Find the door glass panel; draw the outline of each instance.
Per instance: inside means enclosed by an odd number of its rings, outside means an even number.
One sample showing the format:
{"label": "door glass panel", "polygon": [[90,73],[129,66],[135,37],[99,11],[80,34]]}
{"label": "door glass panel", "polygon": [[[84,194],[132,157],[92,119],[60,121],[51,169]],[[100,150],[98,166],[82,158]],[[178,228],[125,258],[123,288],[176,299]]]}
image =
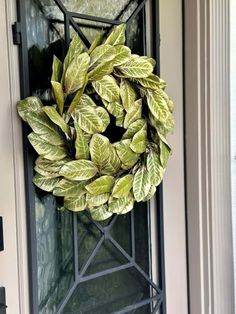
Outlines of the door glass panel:
{"label": "door glass panel", "polygon": [[[152,282],[151,243],[149,228],[150,215],[147,203],[136,204],[133,212],[123,216],[114,216],[106,221],[98,223],[93,221],[87,212],[75,214],[65,210],[61,211],[61,204],[51,195],[34,188],[33,202],[29,204],[29,210],[35,212],[30,222],[30,228],[34,230],[35,238],[31,240],[31,250],[36,252],[36,261],[31,261],[32,267],[38,271],[29,275],[35,276],[37,293],[32,291],[32,306],[34,314],[87,313],[105,314],[112,313],[155,313],[163,302],[163,293],[158,285]],[[146,50],[145,22],[145,1],[132,1],[122,0],[118,1],[98,0],[83,1],[35,0],[25,0],[26,27],[25,27],[27,42],[22,44],[22,49],[26,51],[29,67],[28,80],[29,94],[38,96],[45,102],[52,103],[50,88],[51,67],[53,55],[63,60],[69,40],[77,30],[86,44],[93,40],[98,33],[106,34],[117,22],[128,21],[127,28],[127,45],[132,49],[133,53],[144,54]],[[68,28],[65,28],[65,15],[70,18]],[[33,173],[33,162],[25,166]],[[29,153],[33,161],[36,157],[29,147]],[[143,5],[139,11],[135,11],[139,5]],[[104,21],[104,17],[114,21]],[[69,16],[67,10],[73,12]],[[99,18],[93,20],[94,15]],[[146,2],[149,6],[151,0]]]}

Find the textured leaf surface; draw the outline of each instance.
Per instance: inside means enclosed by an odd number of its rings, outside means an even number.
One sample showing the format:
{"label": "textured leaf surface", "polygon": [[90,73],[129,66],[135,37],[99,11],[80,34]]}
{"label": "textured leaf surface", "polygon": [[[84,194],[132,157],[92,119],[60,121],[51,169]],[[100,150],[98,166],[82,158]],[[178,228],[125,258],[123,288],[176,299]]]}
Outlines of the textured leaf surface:
{"label": "textured leaf surface", "polygon": [[61,84],[61,83],[55,81],[51,81],[53,93],[54,95],[54,97],[58,106],[59,113],[62,115],[64,106],[64,97],[63,88]]}
{"label": "textured leaf surface", "polygon": [[111,176],[105,175],[107,176],[102,176],[94,180],[94,181],[87,185],[85,187],[88,192],[93,195],[97,195],[99,194],[106,193],[110,192],[114,184],[115,180],[113,176]]}
{"label": "textured leaf surface", "polygon": [[170,112],[166,102],[162,96],[157,92],[149,92],[147,98],[147,103],[150,110],[153,115],[156,119],[162,123],[166,123],[165,122],[168,118],[170,116]]}
{"label": "textured leaf surface", "polygon": [[90,47],[88,51],[89,54],[91,54],[94,49],[102,43],[103,38],[103,34],[98,34],[95,38]]}
{"label": "textured leaf surface", "polygon": [[125,206],[121,212],[118,214],[122,214],[122,215],[127,213],[131,211],[133,209],[135,200],[134,199],[133,195],[130,192],[129,195],[128,194],[126,204]]}
{"label": "textured leaf surface", "polygon": [[116,117],[116,126],[118,126],[122,127],[123,125],[125,112],[123,106],[118,102],[114,102],[110,103],[105,101],[103,101],[104,104],[109,113],[115,117]]}
{"label": "textured leaf surface", "polygon": [[90,67],[94,67],[95,65],[99,63],[103,63],[111,60],[114,59],[116,53],[116,49],[112,46],[108,44],[104,44],[95,48],[91,54],[90,57],[91,58]]}
{"label": "textured leaf surface", "polygon": [[125,42],[125,34],[126,26],[125,24],[121,24],[121,25],[115,27],[108,37],[107,38],[105,42],[105,44],[109,44],[114,46],[117,45],[123,45]]}
{"label": "textured leaf surface", "polygon": [[116,144],[115,148],[119,158],[121,160],[123,169],[130,169],[139,159],[140,155],[132,151],[130,147],[131,142],[132,141],[128,139],[120,141]]}
{"label": "textured leaf surface", "polygon": [[90,150],[91,158],[94,163],[95,164],[101,169],[106,163],[107,160],[109,156],[109,149],[110,143],[107,137],[104,136],[100,134],[94,134],[91,139],[89,148]]}
{"label": "textured leaf surface", "polygon": [[34,133],[30,133],[28,136],[28,138],[31,144],[39,155],[41,155],[47,159],[52,160],[59,160],[64,159],[67,155],[66,149],[64,147],[56,146],[46,142],[38,135]]}
{"label": "textured leaf surface", "polygon": [[103,126],[101,130],[102,134],[104,132],[110,123],[110,118],[108,113],[107,110],[102,107],[98,107],[95,109],[98,115],[102,121]]}
{"label": "textured leaf surface", "polygon": [[78,90],[83,87],[86,77],[90,61],[90,57],[87,53],[83,53],[80,55],[76,55],[68,67],[65,74],[65,80],[64,84],[65,86],[65,90],[67,94],[70,94],[77,91]]}
{"label": "textured leaf surface", "polygon": [[75,109],[78,105],[84,92],[84,90],[87,84],[88,80],[88,76],[86,75],[83,87],[78,90],[73,99],[68,109],[67,113],[69,114],[75,110]]}
{"label": "textured leaf surface", "polygon": [[141,154],[145,152],[147,143],[147,134],[146,125],[144,125],[142,129],[137,132],[134,136],[131,143],[130,148],[135,152],[139,154]]}
{"label": "textured leaf surface", "polygon": [[110,194],[111,193],[104,193],[96,195],[93,195],[89,193],[86,194],[86,199],[88,206],[88,208],[92,209],[94,207],[100,206],[104,204],[108,201]]}
{"label": "textured leaf surface", "polygon": [[122,177],[116,181],[112,191],[112,196],[116,198],[119,198],[124,197],[128,195],[132,187],[133,179],[133,175],[129,174]]}
{"label": "textured leaf surface", "polygon": [[157,76],[153,74],[151,74],[151,75],[145,78],[140,78],[135,80],[142,86],[149,89],[158,89],[158,90],[165,87],[166,83]]}
{"label": "textured leaf surface", "polygon": [[94,209],[90,209],[90,213],[93,220],[94,219],[96,221],[102,221],[107,219],[112,216],[112,213],[108,212],[108,207],[105,203],[104,205],[97,207],[92,208]]}
{"label": "textured leaf surface", "polygon": [[159,156],[157,153],[152,150],[151,150],[148,155],[147,158],[147,169],[150,174],[150,183],[156,186],[160,184],[163,178],[164,171],[160,161]]}
{"label": "textured leaf surface", "polygon": [[133,104],[137,98],[137,95],[135,90],[131,84],[127,79],[123,79],[121,80],[120,91],[121,97],[123,105],[123,106],[127,112],[133,105]]}
{"label": "textured leaf surface", "polygon": [[52,161],[44,158],[40,156],[36,159],[35,164],[35,165],[39,167],[40,168],[44,169],[45,171],[57,173],[59,172],[61,167],[65,164],[71,160],[67,159],[63,159],[58,161]]}
{"label": "textured leaf surface", "polygon": [[78,159],[88,159],[89,157],[89,148],[88,143],[86,139],[82,130],[76,122],[74,122],[75,129],[76,133],[75,147],[76,151],[75,158]]}
{"label": "textured leaf surface", "polygon": [[160,148],[160,160],[163,167],[165,169],[171,152],[171,150],[169,146],[170,145],[167,145],[166,141],[160,140],[159,146]]}
{"label": "textured leaf surface", "polygon": [[123,134],[122,139],[129,139],[133,138],[134,135],[139,131],[146,125],[146,121],[143,119],[139,119],[134,122],[130,124],[126,132]]}
{"label": "textured leaf surface", "polygon": [[104,174],[114,174],[118,172],[118,171],[121,167],[121,162],[118,156],[114,147],[110,144],[108,150],[108,157],[103,166],[101,170],[101,173]]}
{"label": "textured leaf surface", "polygon": [[116,52],[115,57],[112,61],[114,66],[118,66],[128,61],[131,54],[131,52],[129,48],[123,45],[117,45],[119,46],[115,46],[115,48]]}
{"label": "textured leaf surface", "polygon": [[75,119],[78,123],[81,129],[90,134],[98,133],[102,131],[104,127],[103,122],[96,112],[95,108],[94,108],[90,106],[82,106],[82,105],[78,108],[76,109],[75,114]]}
{"label": "textured leaf surface", "polygon": [[88,77],[90,81],[96,81],[101,79],[106,75],[111,74],[111,73],[113,70],[113,64],[109,61],[107,62],[105,62],[98,65],[91,71],[89,72]]}
{"label": "textured leaf surface", "polygon": [[139,119],[141,119],[142,115],[142,99],[135,101],[131,107],[130,107],[125,116],[124,123],[124,127],[127,128],[134,122]]}
{"label": "textured leaf surface", "polygon": [[38,174],[39,174],[47,178],[56,178],[60,176],[58,172],[50,172],[36,165],[35,164],[34,169]]}
{"label": "textured leaf surface", "polygon": [[52,70],[52,74],[51,81],[60,82],[62,74],[63,68],[62,62],[54,55],[53,58]]}
{"label": "textured leaf surface", "polygon": [[39,175],[41,174],[36,174],[33,179],[33,183],[38,187],[43,190],[49,192],[51,192],[56,185],[60,180],[60,178],[47,178],[43,176]]}
{"label": "textured leaf surface", "polygon": [[79,105],[87,106],[91,106],[92,107],[97,108],[97,106],[91,97],[86,94],[83,94],[80,99]]}
{"label": "textured leaf surface", "polygon": [[86,200],[85,195],[83,195],[79,197],[65,197],[64,200],[64,207],[70,210],[75,212],[82,211],[86,208]]}
{"label": "textured leaf surface", "polygon": [[138,202],[143,201],[148,194],[148,193],[150,189],[151,185],[150,181],[149,176],[146,169],[142,166],[142,167],[138,169],[134,176],[133,185],[133,191],[135,199]]}
{"label": "textured leaf surface", "polygon": [[61,196],[72,197],[79,197],[84,194],[86,193],[85,186],[85,182],[81,182],[71,181],[66,179],[62,179],[54,188],[53,191],[53,195],[63,197]]}
{"label": "textured leaf surface", "polygon": [[109,206],[108,210],[113,213],[120,214],[124,211],[129,202],[130,198],[127,196],[120,198],[116,198],[110,197],[109,202]]}
{"label": "textured leaf surface", "polygon": [[86,160],[78,160],[74,161],[71,161],[66,164],[62,167],[60,171],[60,175],[61,175],[68,179],[80,181],[87,180],[94,177],[98,171],[97,167],[95,166],[93,162]]}
{"label": "textured leaf surface", "polygon": [[155,195],[156,191],[156,186],[155,185],[151,185],[150,189],[147,195],[144,199],[143,201],[145,201],[145,202],[149,200]]}
{"label": "textured leaf surface", "polygon": [[144,59],[140,58],[136,58],[130,57],[130,59],[125,63],[119,66],[119,70],[127,77],[134,78],[141,78],[148,77],[153,71],[153,67],[151,63]]}
{"label": "textured leaf surface", "polygon": [[23,120],[26,121],[27,121],[27,117],[26,116],[29,112],[33,112],[36,113],[40,111],[43,105],[41,101],[38,97],[32,96],[31,96],[17,102],[17,107],[18,113]]}
{"label": "textured leaf surface", "polygon": [[65,121],[59,114],[54,107],[50,106],[45,106],[44,105],[43,110],[49,118],[54,124],[58,125],[65,134],[70,135],[70,129],[66,122]]}
{"label": "textured leaf surface", "polygon": [[102,80],[92,82],[92,84],[95,90],[101,98],[106,100],[109,102],[118,101],[119,99],[119,87],[116,82],[116,81],[112,76],[106,75],[101,79]]}

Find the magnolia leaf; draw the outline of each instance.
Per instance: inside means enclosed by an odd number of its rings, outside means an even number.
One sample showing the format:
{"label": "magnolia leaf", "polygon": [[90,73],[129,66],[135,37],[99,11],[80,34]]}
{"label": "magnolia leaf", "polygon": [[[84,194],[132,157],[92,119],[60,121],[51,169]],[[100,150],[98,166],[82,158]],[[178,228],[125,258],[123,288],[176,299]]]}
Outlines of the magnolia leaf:
{"label": "magnolia leaf", "polygon": [[86,202],[86,198],[85,195],[83,195],[79,197],[65,197],[64,200],[64,207],[71,211],[76,212],[85,210],[86,206],[87,206]]}
{"label": "magnolia leaf", "polygon": [[137,98],[137,94],[136,94],[135,90],[131,84],[127,79],[121,79],[120,92],[121,97],[123,105],[123,106],[127,112],[132,106],[133,106],[133,104]]}
{"label": "magnolia leaf", "polygon": [[75,156],[76,159],[89,159],[89,148],[88,143],[81,128],[79,126],[77,122],[75,120],[74,124],[76,133],[75,147],[76,151]]}
{"label": "magnolia leaf", "polygon": [[120,91],[115,79],[111,76],[107,75],[105,75],[101,80],[92,82],[92,84],[95,90],[101,98],[107,100],[105,101],[111,102],[119,100],[119,93]]}
{"label": "magnolia leaf", "polygon": [[86,194],[86,199],[89,210],[90,209],[94,208],[92,207],[100,206],[104,204],[108,201],[110,194],[111,193],[104,193],[96,195],[93,195],[89,193]]}
{"label": "magnolia leaf", "polygon": [[69,114],[76,108],[79,103],[84,92],[84,90],[88,82],[88,76],[86,75],[83,87],[82,88],[78,90],[71,103],[68,109],[67,113]]}
{"label": "magnolia leaf", "polygon": [[170,112],[166,102],[162,96],[158,92],[154,91],[153,92],[149,92],[147,96],[147,102],[149,109],[155,118],[162,123],[165,123],[168,118],[169,118],[170,114]]}
{"label": "magnolia leaf", "polygon": [[45,158],[51,160],[60,160],[66,157],[67,156],[67,152],[65,148],[60,146],[55,146],[49,143],[44,140],[38,135],[35,133],[33,132],[28,135],[28,138],[31,144],[39,155],[41,155]]}
{"label": "magnolia leaf", "polygon": [[126,197],[118,198],[110,197],[108,205],[108,211],[114,213],[118,214],[122,213],[122,212],[125,208],[127,204],[129,199],[128,196],[124,196]]}
{"label": "magnolia leaf", "polygon": [[44,112],[38,112],[36,113],[34,112],[30,112],[26,114],[26,118],[28,123],[32,129],[36,134],[40,135],[42,139],[46,139],[45,140],[53,145],[61,145],[63,146],[65,141],[64,138],[63,138],[55,125],[48,117]]}
{"label": "magnolia leaf", "polygon": [[148,61],[153,67],[153,69],[156,65],[156,61],[152,58],[147,56],[143,56],[139,57],[140,59]]}
{"label": "magnolia leaf", "polygon": [[128,61],[123,64],[121,64],[118,68],[122,73],[124,75],[127,77],[134,78],[141,78],[148,77],[153,72],[153,68],[152,64],[148,61],[139,57],[134,58],[131,56],[128,60]]}
{"label": "magnolia leaf", "polygon": [[[138,169],[134,176],[133,185],[133,189],[134,197],[137,202],[143,201],[148,194],[149,191],[151,186],[150,179],[147,171],[143,165],[142,167]],[[150,175],[151,177],[151,174]]]}
{"label": "magnolia leaf", "polygon": [[122,177],[116,181],[112,191],[112,196],[116,198],[119,198],[124,197],[128,195],[132,187],[133,179],[133,175],[129,174]]}
{"label": "magnolia leaf", "polygon": [[135,200],[134,199],[133,195],[130,192],[127,198],[126,204],[122,211],[119,213],[117,214],[122,214],[122,215],[127,213],[131,211],[133,209]]}
{"label": "magnolia leaf", "polygon": [[62,115],[64,106],[64,95],[63,88],[61,84],[61,83],[55,81],[51,81],[53,93],[55,99],[58,106],[58,108],[60,115]]}
{"label": "magnolia leaf", "polygon": [[35,165],[34,170],[39,174],[42,176],[44,176],[46,178],[56,178],[60,176],[58,172],[50,172],[44,169],[39,167],[40,166]]}
{"label": "magnolia leaf", "polygon": [[27,122],[27,118],[26,115],[30,112],[36,112],[34,113],[40,112],[43,105],[41,101],[38,97],[32,96],[31,96],[17,102],[17,107],[18,113],[23,120]]}
{"label": "magnolia leaf", "polygon": [[94,177],[97,174],[98,170],[97,168],[92,161],[86,160],[84,160],[80,159],[82,160],[77,160],[71,161],[64,165],[61,169],[59,173],[66,178],[70,180],[74,180],[79,181],[87,180]]}
{"label": "magnolia leaf", "polygon": [[139,119],[130,124],[126,132],[123,134],[122,139],[132,139],[135,134],[139,131],[145,126],[146,128],[146,123],[145,119]]}
{"label": "magnolia leaf", "polygon": [[72,197],[77,198],[81,196],[86,193],[85,186],[86,183],[84,181],[80,182],[72,181],[66,179],[62,179],[54,188],[53,191],[53,195],[61,197],[65,196],[66,197]]}
{"label": "magnolia leaf", "polygon": [[102,134],[104,132],[110,123],[110,118],[108,112],[102,107],[98,107],[95,109],[98,115],[102,121],[103,125],[103,128],[101,130]]}
{"label": "magnolia leaf", "polygon": [[105,44],[109,44],[114,46],[119,45],[124,45],[125,41],[125,34],[126,26],[125,24],[121,24],[121,25],[115,27],[107,38],[105,42]]}
{"label": "magnolia leaf", "polygon": [[97,66],[91,71],[89,72],[88,77],[90,81],[96,81],[101,79],[106,75],[111,74],[113,70],[113,66],[112,62],[108,61],[103,63],[102,63]]}
{"label": "magnolia leaf", "polygon": [[33,179],[33,183],[39,188],[42,190],[49,192],[52,192],[53,188],[57,185],[60,180],[60,178],[47,178],[37,173],[36,174]]}
{"label": "magnolia leaf", "polygon": [[156,186],[155,185],[151,185],[150,189],[147,195],[143,200],[145,202],[146,202],[152,198],[156,192]]}
{"label": "magnolia leaf", "polygon": [[112,62],[114,66],[118,66],[128,61],[129,58],[131,54],[131,52],[129,48],[123,45],[117,45],[119,46],[115,46],[115,48],[116,52],[115,57],[112,61]]}
{"label": "magnolia leaf", "polygon": [[90,134],[92,134],[102,132],[104,125],[102,120],[98,115],[94,107],[81,105],[80,107],[76,109],[74,113],[75,119],[78,123],[81,129]]}
{"label": "magnolia leaf", "polygon": [[44,158],[40,156],[36,159],[35,164],[38,168],[44,169],[42,170],[52,173],[59,173],[60,170],[63,165],[70,161],[69,159],[64,159],[56,161],[52,161]]}
{"label": "magnolia leaf", "polygon": [[116,117],[116,126],[123,127],[124,118],[125,112],[122,105],[118,102],[112,102],[110,103],[106,101],[103,101],[104,105],[110,114]]}
{"label": "magnolia leaf", "polygon": [[79,55],[83,52],[84,48],[84,45],[82,41],[78,35],[77,33],[72,39],[71,43],[70,43],[68,51],[63,63],[63,71],[62,82],[63,82],[66,71],[69,66],[74,58],[75,58],[75,56]]}
{"label": "magnolia leaf", "polygon": [[100,169],[105,165],[107,160],[109,156],[109,151],[110,143],[108,138],[100,134],[94,134],[91,139],[89,149],[90,149],[91,159]]}
{"label": "magnolia leaf", "polygon": [[90,213],[93,220],[98,221],[103,221],[111,217],[112,215],[112,213],[108,212],[108,206],[105,204],[98,207],[95,207],[91,209],[90,208]]}
{"label": "magnolia leaf", "polygon": [[160,160],[161,164],[165,170],[167,163],[167,162],[169,158],[171,151],[170,147],[169,146],[166,141],[160,140],[159,144],[160,152]]}
{"label": "magnolia leaf", "polygon": [[157,76],[153,74],[151,74],[151,75],[145,78],[141,78],[134,80],[139,83],[142,87],[150,89],[154,89],[160,90],[158,89],[164,88],[162,87],[166,85],[164,85],[163,80],[162,80]]}
{"label": "magnolia leaf", "polygon": [[104,164],[104,165],[101,170],[101,173],[104,174],[110,175],[112,174],[116,174],[117,172],[121,167],[121,162],[118,156],[114,147],[110,144],[108,150],[108,157]]}
{"label": "magnolia leaf", "polygon": [[114,184],[115,180],[113,176],[112,176],[104,175],[106,176],[102,176],[96,179],[89,184],[85,186],[86,189],[90,194],[95,195],[96,195],[104,193],[109,193],[111,190]]}
{"label": "magnolia leaf", "polygon": [[127,129],[130,125],[131,124],[142,117],[142,100],[140,99],[136,101],[135,101],[131,107],[130,107],[125,116],[124,123],[124,128],[126,128]]}
{"label": "magnolia leaf", "polygon": [[83,87],[86,77],[89,66],[90,60],[89,54],[85,52],[79,55],[76,55],[72,61],[69,65],[66,71],[64,84],[65,86],[65,90],[67,94],[71,94]]}
{"label": "magnolia leaf", "polygon": [[135,152],[139,154],[141,154],[145,152],[147,143],[147,132],[146,125],[144,125],[142,129],[137,132],[134,136],[131,143],[130,148]]}
{"label": "magnolia leaf", "polygon": [[131,141],[130,139],[119,141],[115,147],[118,156],[122,163],[122,168],[125,169],[129,169],[139,160],[140,156],[140,155],[132,151],[130,147]]}
{"label": "magnolia leaf", "polygon": [[62,63],[54,54],[53,58],[52,71],[51,81],[60,82],[62,74],[63,68]]}
{"label": "magnolia leaf", "polygon": [[90,67],[94,67],[96,64],[103,63],[109,61],[111,61],[116,55],[116,49],[112,46],[108,44],[104,44],[95,48],[91,54],[90,55],[91,60],[90,63]]}
{"label": "magnolia leaf", "polygon": [[91,97],[86,94],[83,94],[81,97],[79,104],[80,105],[86,106],[90,106],[96,108],[97,108],[97,106]]}
{"label": "magnolia leaf", "polygon": [[151,184],[156,186],[160,184],[163,178],[164,170],[159,158],[159,155],[155,152],[152,150],[151,149],[147,156],[147,170],[150,174],[150,180]]}
{"label": "magnolia leaf", "polygon": [[103,39],[103,34],[98,34],[95,38],[90,47],[88,51],[89,54],[91,54],[94,49],[102,43]]}
{"label": "magnolia leaf", "polygon": [[54,107],[50,106],[45,106],[44,105],[43,110],[52,122],[60,127],[63,132],[69,136],[70,134],[70,129],[66,122],[64,120],[59,114]]}

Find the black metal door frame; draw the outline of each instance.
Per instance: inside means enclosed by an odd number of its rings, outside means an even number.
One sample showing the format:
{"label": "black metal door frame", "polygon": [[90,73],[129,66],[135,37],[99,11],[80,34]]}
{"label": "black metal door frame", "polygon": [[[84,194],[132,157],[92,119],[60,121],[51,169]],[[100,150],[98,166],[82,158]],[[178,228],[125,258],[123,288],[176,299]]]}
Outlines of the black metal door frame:
{"label": "black metal door frame", "polygon": [[[37,269],[36,232],[35,218],[35,193],[33,183],[32,185],[34,163],[32,149],[27,139],[27,135],[29,131],[27,126],[23,125],[24,168],[26,191],[27,231],[29,272],[30,302],[30,314],[38,314],[38,292]],[[14,28],[15,41],[19,46],[20,75],[21,99],[30,96],[29,69],[26,24],[26,17],[25,0],[16,0],[17,4],[17,21]],[[162,186],[160,186],[157,192],[156,202],[158,210],[157,220],[158,242],[159,282],[158,285],[160,288],[160,314],[166,314],[165,287],[165,272],[164,249],[163,211]],[[77,31],[87,47],[89,42],[80,30],[79,26],[74,22],[73,17],[107,23],[113,25],[117,25],[123,22],[117,20],[110,20],[102,18],[88,16],[83,14],[72,12],[67,12],[60,0],[54,0],[63,13],[65,20],[65,41],[67,46],[70,40],[69,33],[70,24]],[[151,6],[152,41],[151,45],[152,55],[158,62],[160,59],[160,51],[159,46],[160,42],[159,29],[159,0],[151,0]],[[141,1],[134,14],[138,14],[144,6],[147,0]],[[155,308],[152,313],[157,313],[158,308]],[[159,74],[157,68],[155,73]],[[63,312],[59,310],[58,314]],[[127,312],[118,312],[122,314]]]}

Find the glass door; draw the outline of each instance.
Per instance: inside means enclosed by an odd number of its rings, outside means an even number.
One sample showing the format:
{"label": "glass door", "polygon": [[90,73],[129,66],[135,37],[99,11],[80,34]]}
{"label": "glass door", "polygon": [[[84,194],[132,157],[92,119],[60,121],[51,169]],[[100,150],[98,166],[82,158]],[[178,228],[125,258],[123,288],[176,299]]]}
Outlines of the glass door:
{"label": "glass door", "polygon": [[[120,313],[165,313],[165,298],[164,279],[162,213],[161,191],[159,190],[157,199],[153,203],[153,209],[148,202],[136,205],[133,212],[122,216],[114,216],[102,223],[94,222],[86,212],[74,213],[60,210],[60,205],[51,194],[44,193],[33,186],[32,182],[34,161],[36,157],[27,140],[28,129],[24,125],[24,151],[26,184],[29,252],[31,313],[50,314],[93,313],[97,314]],[[127,44],[133,52],[143,55],[153,51],[154,57],[158,59],[158,45],[157,38],[158,30],[157,1],[125,0],[114,1],[103,0],[18,0],[18,12],[21,29],[20,59],[21,63],[21,96],[37,95],[46,102],[50,102],[50,82],[52,58],[54,54],[60,59],[64,58],[71,37],[77,31],[87,48],[98,34],[107,34],[113,26],[125,22],[127,26]],[[153,256],[151,249],[156,245],[159,256]],[[157,219],[154,224],[152,213],[156,209]],[[151,233],[151,225],[156,227]]]}

